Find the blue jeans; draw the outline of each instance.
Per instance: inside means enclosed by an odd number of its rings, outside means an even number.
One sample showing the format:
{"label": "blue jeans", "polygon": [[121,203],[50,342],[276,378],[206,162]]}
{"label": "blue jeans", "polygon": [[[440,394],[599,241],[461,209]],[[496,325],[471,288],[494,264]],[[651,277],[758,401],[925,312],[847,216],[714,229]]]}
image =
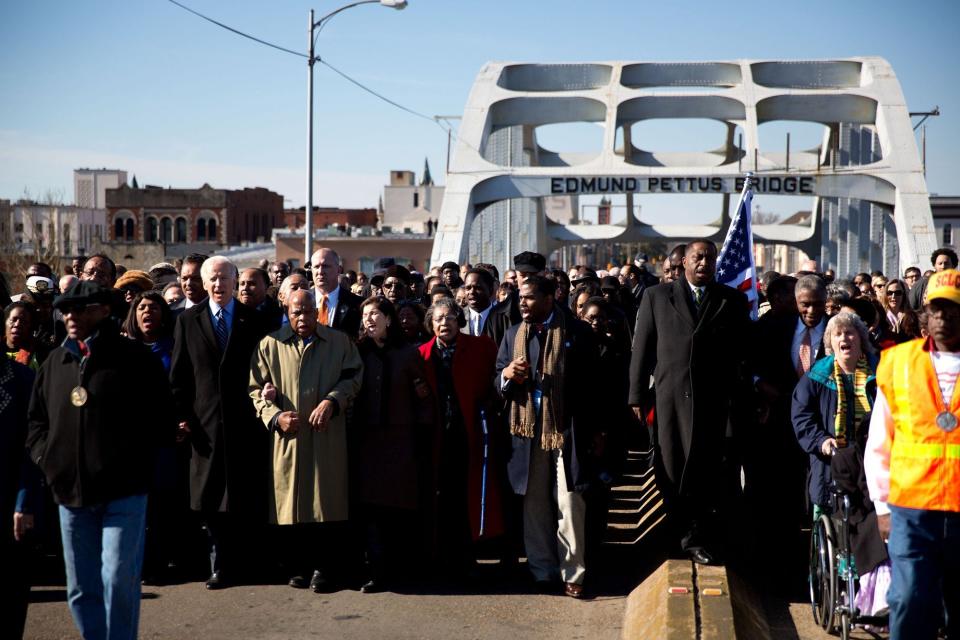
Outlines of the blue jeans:
{"label": "blue jeans", "polygon": [[141,569],[143,560],[147,495],[135,495],[92,506],[76,508],[59,506],[66,573],[68,603],[75,623],[84,640],[127,640],[137,638],[141,592]]}
{"label": "blue jeans", "polygon": [[910,639],[935,639],[938,628],[945,619],[949,638],[957,637],[960,630],[960,513],[911,509],[891,505],[891,532],[889,542],[889,553],[892,564],[892,581],[887,598],[890,608],[890,620],[891,640]]}

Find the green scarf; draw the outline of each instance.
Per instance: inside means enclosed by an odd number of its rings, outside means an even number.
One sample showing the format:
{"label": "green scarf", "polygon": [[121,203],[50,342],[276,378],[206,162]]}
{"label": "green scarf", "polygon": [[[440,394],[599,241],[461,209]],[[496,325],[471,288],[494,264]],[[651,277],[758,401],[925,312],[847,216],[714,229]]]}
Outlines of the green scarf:
{"label": "green scarf", "polygon": [[854,387],[854,399],[847,398],[848,394],[844,378],[844,374],[836,358],[834,360],[834,379],[838,393],[835,421],[835,434],[839,449],[847,446],[849,438],[847,433],[848,417],[852,401],[854,425],[859,425],[865,416],[869,414],[872,408],[870,400],[866,392],[867,382],[872,373],[867,363],[866,357],[861,355],[853,375]]}

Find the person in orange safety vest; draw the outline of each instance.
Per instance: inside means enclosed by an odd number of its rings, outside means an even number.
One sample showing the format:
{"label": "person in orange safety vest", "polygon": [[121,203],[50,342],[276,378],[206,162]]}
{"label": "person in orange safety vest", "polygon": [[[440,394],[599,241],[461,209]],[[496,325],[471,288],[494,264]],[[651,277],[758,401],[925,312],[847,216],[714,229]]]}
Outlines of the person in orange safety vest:
{"label": "person in orange safety vest", "polygon": [[864,464],[870,496],[876,502],[880,534],[889,539],[889,552],[893,569],[889,594],[891,638],[934,639],[943,622],[949,638],[960,637],[960,428],[960,385],[956,385],[960,371],[960,271],[949,269],[935,274],[929,279],[925,306],[928,336],[884,350],[877,372],[878,392],[870,424]]}

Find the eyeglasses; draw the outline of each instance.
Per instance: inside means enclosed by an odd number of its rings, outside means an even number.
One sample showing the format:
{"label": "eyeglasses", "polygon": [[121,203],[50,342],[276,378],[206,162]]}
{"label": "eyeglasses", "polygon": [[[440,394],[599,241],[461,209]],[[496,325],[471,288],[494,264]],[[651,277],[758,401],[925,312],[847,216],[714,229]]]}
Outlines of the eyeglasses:
{"label": "eyeglasses", "polygon": [[109,275],[108,271],[93,268],[82,271],[82,274],[92,278],[93,277],[108,277]]}
{"label": "eyeglasses", "polygon": [[381,289],[387,289],[391,290],[401,288],[404,286],[401,282],[392,282],[386,283],[386,282],[381,285]]}
{"label": "eyeglasses", "polygon": [[886,292],[887,296],[900,296],[904,295],[904,291],[898,289],[896,290],[889,290]]}
{"label": "eyeglasses", "polygon": [[63,316],[72,315],[77,315],[83,313],[90,307],[95,305],[82,304],[78,303],[76,304],[72,304],[62,305],[59,307],[61,312]]}
{"label": "eyeglasses", "polygon": [[452,322],[450,323],[455,323],[458,321],[458,317],[453,315],[441,315],[433,317],[434,321],[441,323]]}

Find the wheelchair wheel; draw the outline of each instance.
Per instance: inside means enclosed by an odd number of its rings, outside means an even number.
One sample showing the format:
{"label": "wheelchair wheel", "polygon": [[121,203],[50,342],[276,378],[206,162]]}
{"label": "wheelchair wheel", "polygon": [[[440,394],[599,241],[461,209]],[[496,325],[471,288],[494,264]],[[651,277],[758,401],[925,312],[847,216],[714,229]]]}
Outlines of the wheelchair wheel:
{"label": "wheelchair wheel", "polygon": [[843,611],[840,615],[839,627],[840,635],[842,640],[850,640],[851,620],[851,614],[847,611]]}
{"label": "wheelchair wheel", "polygon": [[834,555],[833,534],[831,522],[827,516],[822,516],[814,523],[811,533],[809,580],[810,601],[813,613],[814,621],[828,632],[832,631],[836,597],[836,574],[834,562]]}

